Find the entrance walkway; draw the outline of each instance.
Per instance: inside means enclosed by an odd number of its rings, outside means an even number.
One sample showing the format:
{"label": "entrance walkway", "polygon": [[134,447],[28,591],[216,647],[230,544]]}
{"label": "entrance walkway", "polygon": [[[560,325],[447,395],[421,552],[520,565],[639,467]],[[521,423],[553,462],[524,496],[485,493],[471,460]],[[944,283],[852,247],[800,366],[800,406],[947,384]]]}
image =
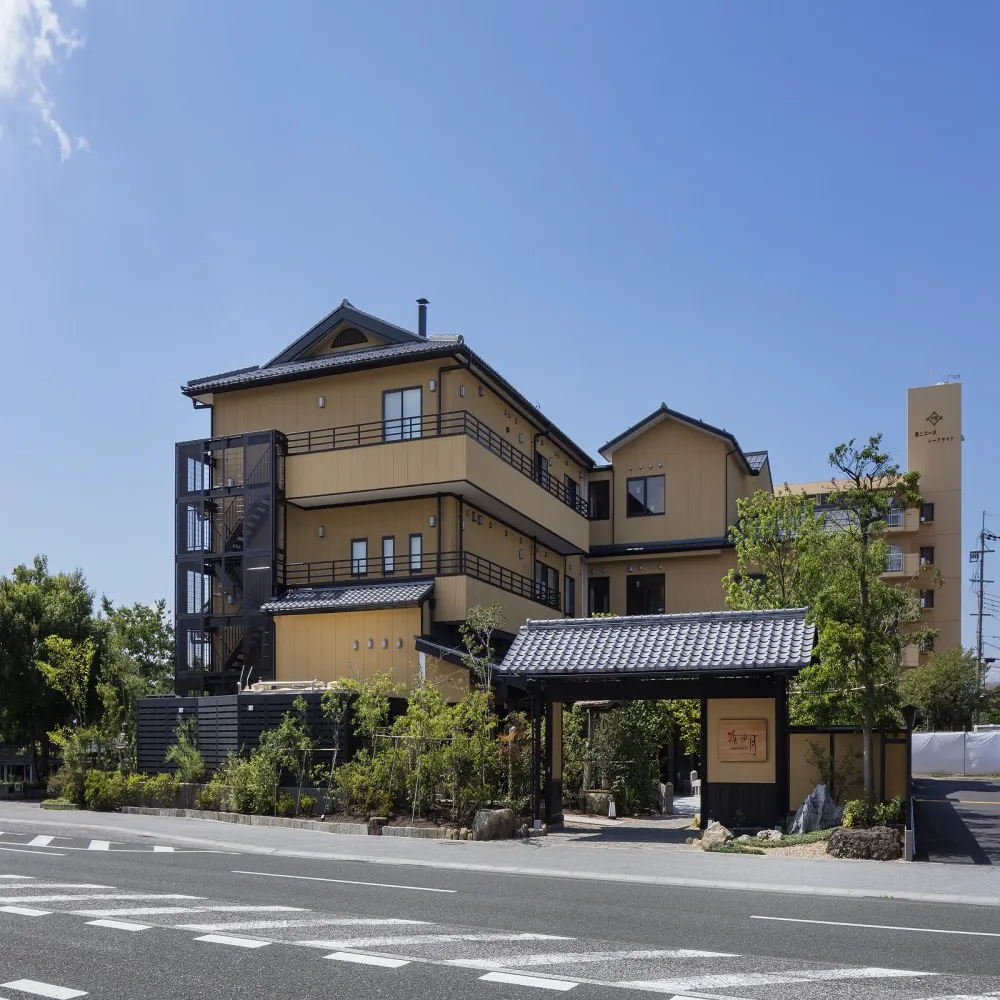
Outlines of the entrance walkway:
{"label": "entrance walkway", "polygon": [[917,860],[973,865],[1000,865],[1000,780],[968,777],[914,779]]}
{"label": "entrance walkway", "polygon": [[692,823],[700,808],[700,798],[696,796],[674,798],[674,813],[665,815],[656,814],[639,817],[626,817],[615,819],[595,815],[566,812],[563,828],[557,832],[551,833],[550,837],[572,842],[597,845],[620,844],[684,845],[686,839],[697,833]]}

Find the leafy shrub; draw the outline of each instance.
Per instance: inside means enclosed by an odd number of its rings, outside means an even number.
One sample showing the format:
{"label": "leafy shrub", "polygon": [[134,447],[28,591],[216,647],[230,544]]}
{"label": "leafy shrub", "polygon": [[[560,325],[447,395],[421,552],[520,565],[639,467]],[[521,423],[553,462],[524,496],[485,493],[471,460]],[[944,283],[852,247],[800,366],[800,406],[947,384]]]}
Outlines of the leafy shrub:
{"label": "leafy shrub", "polygon": [[290,817],[294,815],[295,809],[295,799],[288,795],[282,795],[277,799],[275,810],[278,815],[284,817]]}
{"label": "leafy shrub", "polygon": [[900,859],[903,854],[903,842],[899,831],[886,826],[876,826],[870,829],[838,829],[831,834],[827,847],[827,853],[839,858],[891,861]]}
{"label": "leafy shrub", "polygon": [[175,732],[176,740],[167,750],[164,762],[174,765],[177,778],[183,783],[196,783],[203,779],[205,772],[204,760],[197,747],[196,719],[188,718],[179,723]]}
{"label": "leafy shrub", "polygon": [[299,804],[301,814],[308,816],[312,816],[315,810],[317,803],[317,799],[309,795],[301,795]]}
{"label": "leafy shrub", "polygon": [[874,809],[874,826],[888,826],[905,822],[905,799],[898,796],[887,802],[879,804]]}
{"label": "leafy shrub", "polygon": [[83,781],[82,774],[66,766],[63,766],[48,779],[47,791],[48,797],[83,805]]}
{"label": "leafy shrub", "polygon": [[213,810],[217,808],[217,790],[210,784],[199,790],[196,796],[196,808],[203,810]]}
{"label": "leafy shrub", "polygon": [[91,770],[86,775],[84,782],[84,801],[87,809],[98,811],[110,811],[118,809],[128,803],[127,780],[119,771],[109,771]]}
{"label": "leafy shrub", "polygon": [[387,815],[393,805],[394,797],[390,789],[392,784],[391,763],[383,752],[370,761],[363,756],[342,765],[336,772],[336,779],[340,794],[340,800],[345,811],[355,816]]}
{"label": "leafy shrub", "polygon": [[859,829],[872,827],[875,820],[875,804],[866,798],[860,798],[848,802],[844,807],[843,826],[850,829]]}
{"label": "leafy shrub", "polygon": [[[149,805],[163,807],[170,807],[175,804],[180,782],[176,776],[168,773],[161,773],[151,777],[146,778],[140,782],[140,794]],[[143,777],[137,775],[132,777]]]}

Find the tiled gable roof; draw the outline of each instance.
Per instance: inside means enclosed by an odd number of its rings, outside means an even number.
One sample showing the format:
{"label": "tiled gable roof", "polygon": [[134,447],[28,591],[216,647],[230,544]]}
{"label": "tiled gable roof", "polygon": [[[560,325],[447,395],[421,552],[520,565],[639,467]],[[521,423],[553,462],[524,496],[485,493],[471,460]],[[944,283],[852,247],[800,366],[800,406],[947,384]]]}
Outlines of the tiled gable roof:
{"label": "tiled gable roof", "polygon": [[270,600],[261,606],[261,611],[272,614],[289,614],[307,612],[334,612],[338,611],[418,606],[429,598],[434,588],[433,580],[393,582],[321,588],[302,588],[288,591],[281,597]]}
{"label": "tiled gable roof", "polygon": [[537,621],[528,621],[519,631],[500,668],[500,672],[525,677],[593,676],[598,677],[676,675],[686,676],[733,671],[795,670],[810,664],[815,638],[815,626],[806,622],[806,609],[746,612],[715,612],[691,614]]}

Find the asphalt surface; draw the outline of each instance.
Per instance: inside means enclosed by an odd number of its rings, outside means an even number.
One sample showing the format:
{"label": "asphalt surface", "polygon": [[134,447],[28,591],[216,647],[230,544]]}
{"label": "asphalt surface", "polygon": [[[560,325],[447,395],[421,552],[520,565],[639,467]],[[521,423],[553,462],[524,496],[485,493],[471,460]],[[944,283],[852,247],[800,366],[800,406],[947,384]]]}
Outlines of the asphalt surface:
{"label": "asphalt surface", "polygon": [[[927,998],[1000,996],[1000,908],[632,884],[238,853],[214,853],[156,837],[116,841],[114,829],[60,838],[46,825],[5,825],[0,816],[0,998],[11,1000],[36,996],[129,998],[232,997],[255,992],[292,998],[385,996],[391,998],[470,996],[506,1000],[558,991],[597,997],[621,993],[782,1000],[810,998]],[[595,858],[594,848],[581,848],[580,857]]]}
{"label": "asphalt surface", "polygon": [[1000,865],[1000,780],[955,777],[951,778],[919,778],[914,781],[917,859],[925,861],[977,865]]}

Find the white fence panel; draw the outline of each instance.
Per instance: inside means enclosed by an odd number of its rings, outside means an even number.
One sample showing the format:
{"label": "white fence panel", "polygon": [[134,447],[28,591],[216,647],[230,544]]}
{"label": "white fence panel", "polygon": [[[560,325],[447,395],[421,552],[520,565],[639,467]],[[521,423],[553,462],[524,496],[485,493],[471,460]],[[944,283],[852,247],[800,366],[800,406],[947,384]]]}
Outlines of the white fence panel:
{"label": "white fence panel", "polygon": [[914,775],[945,774],[972,775],[1000,774],[1000,732],[958,733],[914,733],[912,737],[912,755],[913,771]]}

